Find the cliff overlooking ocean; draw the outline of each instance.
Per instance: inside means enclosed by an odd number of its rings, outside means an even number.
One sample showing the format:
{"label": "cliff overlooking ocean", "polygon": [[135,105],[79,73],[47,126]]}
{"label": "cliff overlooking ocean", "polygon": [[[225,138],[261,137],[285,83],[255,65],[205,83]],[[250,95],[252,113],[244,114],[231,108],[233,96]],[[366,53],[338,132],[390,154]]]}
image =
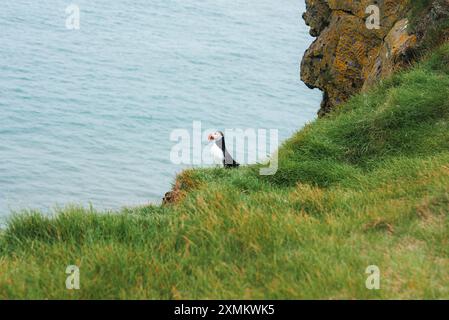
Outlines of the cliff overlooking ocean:
{"label": "cliff overlooking ocean", "polygon": [[100,1],[77,0],[81,18],[79,31],[65,29],[65,3],[58,0],[39,2],[28,0],[19,1],[7,0],[0,11],[0,111],[0,221],[12,212],[30,208],[48,212],[55,206],[63,206],[69,203],[92,205],[99,210],[118,210],[124,206],[136,206],[159,202],[177,174],[190,164],[181,166],[170,161],[170,151],[174,144],[170,139],[171,131],[178,129],[191,129],[193,121],[201,121],[203,128],[278,128],[280,142],[286,139],[301,126],[315,118],[321,96],[319,90],[309,90],[298,78],[298,59],[313,40],[300,16],[306,5],[302,1],[288,0],[281,6],[273,7],[272,0],[247,1],[207,0],[150,1],[146,0]]}

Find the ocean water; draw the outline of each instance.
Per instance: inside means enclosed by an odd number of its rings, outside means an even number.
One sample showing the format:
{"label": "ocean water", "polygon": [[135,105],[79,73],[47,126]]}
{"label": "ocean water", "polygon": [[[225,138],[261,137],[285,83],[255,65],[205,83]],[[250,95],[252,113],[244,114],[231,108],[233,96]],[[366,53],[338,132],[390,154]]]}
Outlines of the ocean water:
{"label": "ocean water", "polygon": [[[301,18],[305,6],[302,0],[275,1],[271,0],[123,0],[117,1],[3,0],[0,12],[0,215],[5,217],[12,211],[31,208],[47,211],[53,207],[68,204],[92,205],[103,210],[157,202],[170,187],[176,173],[185,168],[170,161],[170,151],[175,143],[168,138],[173,129],[192,130],[192,121],[201,121],[202,128],[271,128],[278,128],[281,141],[315,117],[321,97],[320,92],[310,90],[299,80],[299,63],[303,53],[312,40]],[[80,8],[80,30],[66,29],[66,7],[73,2]]]}

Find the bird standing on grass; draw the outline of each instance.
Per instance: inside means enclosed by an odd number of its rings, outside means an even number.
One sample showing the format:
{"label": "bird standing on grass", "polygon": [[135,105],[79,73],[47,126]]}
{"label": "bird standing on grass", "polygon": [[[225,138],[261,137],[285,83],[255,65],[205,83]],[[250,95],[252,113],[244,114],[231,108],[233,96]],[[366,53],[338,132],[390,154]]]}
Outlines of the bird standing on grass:
{"label": "bird standing on grass", "polygon": [[226,168],[234,168],[239,167],[239,163],[236,162],[229,153],[226,148],[224,134],[220,131],[216,132],[208,135],[208,141],[215,141],[211,148],[211,154],[215,164],[222,164]]}

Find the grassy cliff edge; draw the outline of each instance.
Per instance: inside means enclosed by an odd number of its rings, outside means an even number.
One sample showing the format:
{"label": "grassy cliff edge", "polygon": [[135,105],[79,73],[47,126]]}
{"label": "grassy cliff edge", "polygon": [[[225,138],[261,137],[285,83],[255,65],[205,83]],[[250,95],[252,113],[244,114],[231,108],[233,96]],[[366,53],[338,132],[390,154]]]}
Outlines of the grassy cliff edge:
{"label": "grassy cliff edge", "polygon": [[[449,45],[444,45],[408,71],[398,73],[369,92],[357,95],[329,115],[306,126],[287,141],[279,150],[279,170],[275,176],[263,177],[258,175],[258,166],[244,167],[238,170],[204,169],[186,171],[177,179],[184,195],[176,204],[125,209],[120,212],[98,212],[91,208],[70,207],[57,210],[51,218],[38,212],[24,212],[14,215],[0,234],[0,298],[136,298],[164,299],[221,298],[276,299],[329,298],[449,298]],[[381,290],[369,290],[365,288],[366,267],[377,265],[381,273]],[[65,289],[66,266],[79,265],[81,290]]]}

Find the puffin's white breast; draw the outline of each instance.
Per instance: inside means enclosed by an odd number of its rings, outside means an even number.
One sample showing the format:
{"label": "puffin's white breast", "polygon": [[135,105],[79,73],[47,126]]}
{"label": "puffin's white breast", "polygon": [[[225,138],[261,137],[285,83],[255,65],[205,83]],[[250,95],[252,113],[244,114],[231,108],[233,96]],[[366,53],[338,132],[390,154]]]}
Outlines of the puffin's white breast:
{"label": "puffin's white breast", "polygon": [[218,144],[213,143],[210,150],[213,160],[215,164],[223,164],[224,156],[222,150],[216,145]]}

